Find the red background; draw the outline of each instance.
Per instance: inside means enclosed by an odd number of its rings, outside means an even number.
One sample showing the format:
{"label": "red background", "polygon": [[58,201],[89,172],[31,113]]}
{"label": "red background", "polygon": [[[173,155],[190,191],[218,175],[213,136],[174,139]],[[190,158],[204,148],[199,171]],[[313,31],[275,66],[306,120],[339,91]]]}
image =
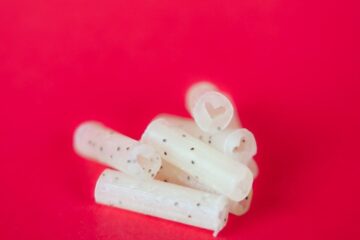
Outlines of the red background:
{"label": "red background", "polygon": [[94,184],[103,167],[76,156],[72,149],[72,131],[83,120],[96,119],[134,138],[138,138],[146,125],[155,114],[162,112],[187,115],[184,106],[184,92],[191,83],[200,79],[211,80],[233,95],[244,125],[255,133],[259,149],[257,158],[260,168],[260,176],[255,184],[252,209],[245,217],[230,217],[228,226],[219,234],[219,239],[360,239],[359,177],[359,104],[359,9],[357,1],[307,0],[175,1],[137,1],[104,0],[39,1],[0,0],[0,142],[1,156],[0,239],[212,239],[211,232],[138,214],[96,205],[93,199]]}

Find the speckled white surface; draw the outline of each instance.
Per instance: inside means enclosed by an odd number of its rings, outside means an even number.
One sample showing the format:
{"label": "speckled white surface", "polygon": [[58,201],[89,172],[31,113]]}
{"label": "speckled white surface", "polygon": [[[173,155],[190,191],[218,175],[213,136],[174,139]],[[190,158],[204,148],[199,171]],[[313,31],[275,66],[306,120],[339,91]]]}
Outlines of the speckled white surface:
{"label": "speckled white surface", "polygon": [[98,162],[119,170],[130,175],[139,177],[143,179],[154,178],[161,165],[161,158],[152,146],[142,143],[116,132],[97,122],[90,121],[82,123],[75,131],[73,143],[75,151],[80,155],[88,159],[91,159]]}
{"label": "speckled white surface", "polygon": [[165,119],[156,119],[150,123],[142,137],[142,141],[155,147],[165,161],[168,161],[172,164],[190,175],[198,178],[202,183],[211,188],[235,201],[239,201],[243,199],[248,195],[252,188],[253,176],[248,167],[230,158],[219,151],[213,148],[179,128],[173,127]]}
{"label": "speckled white surface", "polygon": [[[185,172],[166,161],[163,161],[162,166],[157,174],[156,179],[161,181],[168,182],[183,186],[188,187],[202,191],[213,193],[216,193],[216,191],[205,185],[199,182],[199,179],[186,173]],[[247,198],[241,201],[234,201],[229,199],[229,209],[230,213],[237,215],[242,215],[248,211],[251,201],[252,190]]]}
{"label": "speckled white surface", "polygon": [[95,190],[95,201],[102,204],[137,212],[178,222],[214,231],[214,237],[226,225],[228,217],[228,201],[223,196],[205,192],[161,181],[153,180],[144,181],[127,175],[114,170],[106,169],[100,176],[97,182]]}
{"label": "speckled white surface", "polygon": [[247,164],[256,153],[257,149],[256,141],[254,136],[248,129],[242,128],[232,129],[228,128],[222,131],[219,131],[212,134],[211,133],[207,133],[201,130],[192,119],[176,116],[168,114],[160,114],[155,118],[162,118],[169,122],[172,125],[180,128],[192,135],[194,137],[224,153],[228,156],[245,164]]}

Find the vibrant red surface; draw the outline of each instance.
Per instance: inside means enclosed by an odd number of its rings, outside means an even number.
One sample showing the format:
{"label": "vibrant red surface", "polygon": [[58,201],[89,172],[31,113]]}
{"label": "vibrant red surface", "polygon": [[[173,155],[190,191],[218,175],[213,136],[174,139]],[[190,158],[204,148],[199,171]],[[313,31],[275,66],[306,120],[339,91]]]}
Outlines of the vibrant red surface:
{"label": "vibrant red surface", "polygon": [[96,205],[93,198],[94,184],[103,167],[76,156],[72,149],[72,133],[77,124],[87,119],[96,119],[134,138],[138,138],[146,125],[155,114],[162,112],[187,115],[183,104],[185,88],[198,79],[208,79],[218,84],[234,96],[242,121],[257,137],[259,152],[257,158],[260,168],[260,176],[254,186],[254,199],[251,211],[244,217],[231,217],[227,228],[219,235],[220,239],[359,239],[360,224],[359,193],[359,122],[359,67],[359,7],[356,1],[283,0],[207,1],[95,1],[87,0],[77,1],[1,0],[0,5],[0,142],[1,156],[0,239],[175,239],[212,239],[211,232],[138,214]]}

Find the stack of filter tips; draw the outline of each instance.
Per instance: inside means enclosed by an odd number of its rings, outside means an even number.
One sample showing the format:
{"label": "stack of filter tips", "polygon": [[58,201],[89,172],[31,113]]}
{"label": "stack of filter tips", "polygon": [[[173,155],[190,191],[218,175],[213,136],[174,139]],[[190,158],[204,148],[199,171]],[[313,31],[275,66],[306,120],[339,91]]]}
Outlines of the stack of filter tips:
{"label": "stack of filter tips", "polygon": [[214,237],[226,225],[229,213],[239,216],[248,211],[251,201],[253,180],[258,174],[257,165],[253,158],[257,151],[256,142],[253,134],[248,130],[242,127],[236,110],[229,96],[219,91],[215,85],[207,82],[200,82],[191,86],[186,95],[186,107],[193,119],[164,114],[158,115],[150,122],[139,141],[127,137],[97,122],[91,121],[83,123],[76,129],[74,136],[74,150],[84,158],[93,160],[112,168],[106,170],[100,175],[95,188],[95,202],[102,204],[174,221],[214,231]]}

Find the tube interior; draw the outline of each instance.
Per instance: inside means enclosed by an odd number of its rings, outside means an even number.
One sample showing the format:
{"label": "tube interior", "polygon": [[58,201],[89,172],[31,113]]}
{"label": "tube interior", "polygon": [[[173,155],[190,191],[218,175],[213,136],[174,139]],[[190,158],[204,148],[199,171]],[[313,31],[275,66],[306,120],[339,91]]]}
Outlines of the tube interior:
{"label": "tube interior", "polygon": [[224,150],[226,154],[232,157],[245,164],[247,164],[250,160],[256,153],[257,151],[257,147],[255,139],[252,133],[246,129],[244,128],[240,128],[242,129],[237,129],[235,130],[227,136],[224,146]]}
{"label": "tube interior", "polygon": [[150,146],[146,144],[140,144],[136,146],[132,149],[131,155],[131,159],[135,161],[141,167],[142,171],[142,175],[146,175],[149,177],[154,178],[161,166],[161,159],[160,157],[154,149]]}
{"label": "tube interior", "polygon": [[202,95],[197,101],[192,111],[192,115],[196,123],[200,129],[206,132],[214,133],[225,129],[228,125],[233,117],[234,111],[233,107],[231,103],[228,98],[222,94],[214,91],[210,91]]}
{"label": "tube interior", "polygon": [[220,106],[216,108],[211,104],[207,102],[205,103],[205,107],[210,117],[213,119],[225,113],[226,109],[224,106]]}

